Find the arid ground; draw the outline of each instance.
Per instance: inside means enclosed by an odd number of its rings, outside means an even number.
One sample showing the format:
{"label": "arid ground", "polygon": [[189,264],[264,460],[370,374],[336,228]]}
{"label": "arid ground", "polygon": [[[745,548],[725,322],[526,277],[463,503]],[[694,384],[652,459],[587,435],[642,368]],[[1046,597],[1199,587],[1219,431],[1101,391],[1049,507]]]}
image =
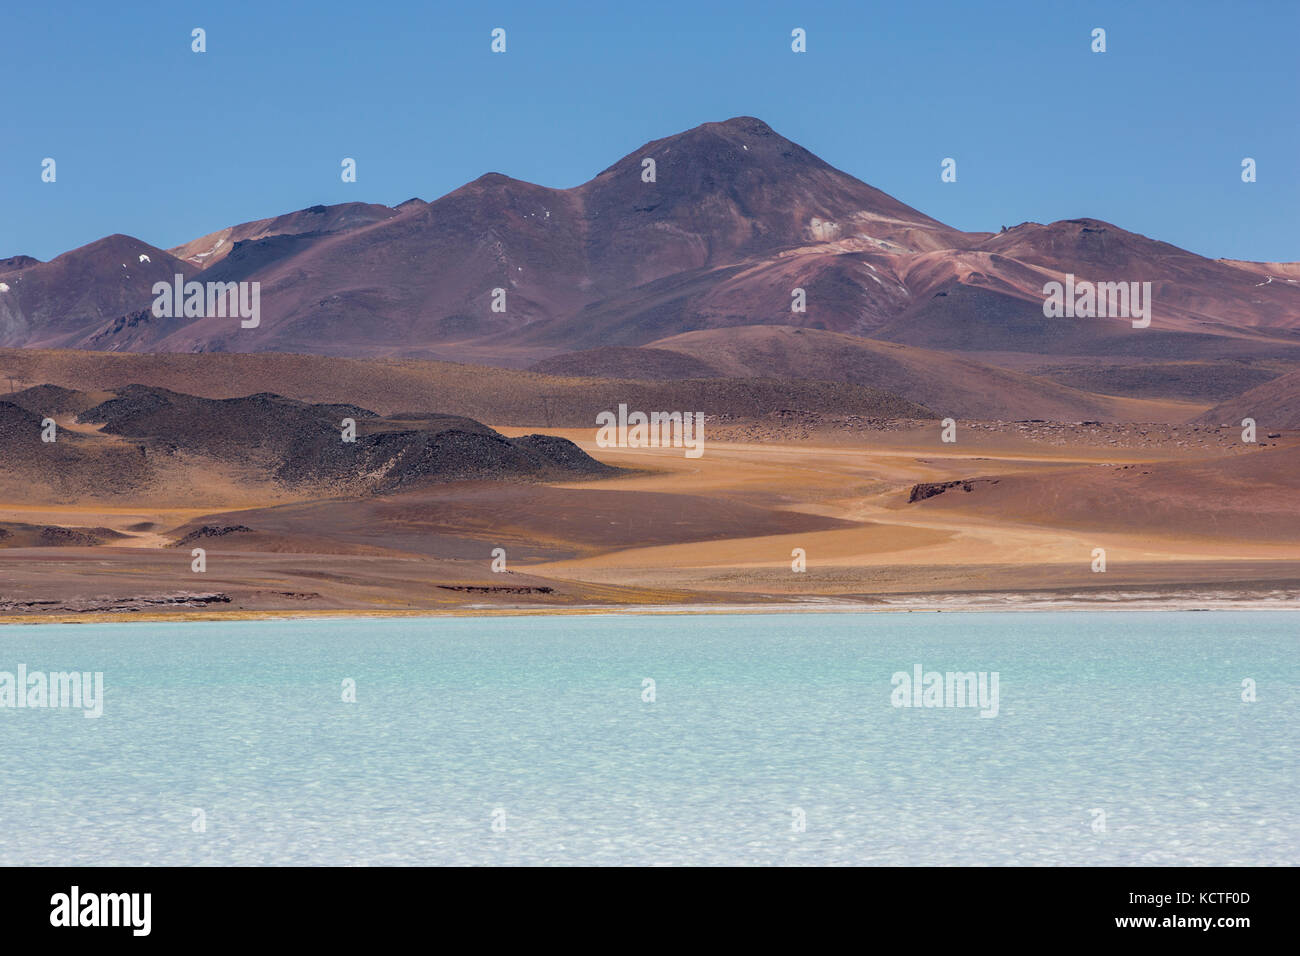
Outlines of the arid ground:
{"label": "arid ground", "polygon": [[[268,478],[263,465],[226,454],[221,466],[184,444],[149,473],[115,485],[108,452],[128,441],[78,419],[74,410],[112,394],[114,363],[131,362],[129,376],[180,385],[170,361],[193,357],[98,356],[79,372],[62,361],[81,353],[46,353],[45,376],[80,392],[60,393],[68,410],[51,414],[94,465],[79,485],[77,458],[59,465],[63,497],[31,479],[5,482],[0,503],[0,613],[8,620],[83,620],[107,616],[386,613],[527,609],[808,607],[907,608],[1078,606],[1287,606],[1300,594],[1300,511],[1294,504],[1300,467],[1300,436],[1293,430],[1260,433],[1257,443],[1242,443],[1239,428],[1212,425],[958,421],[954,442],[942,442],[939,420],[835,414],[815,407],[753,415],[712,395],[703,456],[689,459],[680,448],[602,448],[594,428],[485,421],[506,440],[541,433],[570,440],[596,461],[620,470],[608,476],[435,481],[379,492],[289,484]],[[418,394],[382,398],[393,382],[353,388],[342,376],[326,395],[315,372],[293,373],[295,357],[277,357],[278,384],[285,395],[390,409],[418,403]],[[465,377],[455,411],[492,403],[499,382],[473,391]],[[533,373],[513,373],[521,390],[547,394],[557,382]],[[192,571],[192,549],[205,549],[206,570]],[[220,395],[220,385],[191,382],[192,391]],[[496,548],[505,550],[505,571],[491,569]],[[247,395],[247,383],[233,382],[226,390]]]}

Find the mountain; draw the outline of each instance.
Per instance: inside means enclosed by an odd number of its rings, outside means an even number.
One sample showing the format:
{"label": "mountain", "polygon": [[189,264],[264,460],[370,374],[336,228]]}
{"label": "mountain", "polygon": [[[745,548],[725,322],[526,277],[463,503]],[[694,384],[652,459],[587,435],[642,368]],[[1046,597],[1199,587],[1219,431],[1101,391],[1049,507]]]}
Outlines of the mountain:
{"label": "mountain", "polygon": [[[1249,265],[1208,259],[1094,219],[1078,219],[1044,225],[1027,222],[985,240],[969,251],[950,251],[907,258],[902,279],[912,293],[915,304],[874,332],[878,337],[927,347],[969,351],[1148,356],[1189,359],[1233,356],[1300,355],[1300,283],[1268,283]],[[1151,282],[1151,326],[1136,330],[1125,319],[1044,319],[1042,289],[1048,281],[1063,281],[1067,273],[1091,282]]]}
{"label": "mountain", "polygon": [[[522,367],[565,353],[612,347],[634,349],[684,334],[759,326],[797,327],[938,351],[965,353],[987,366],[1073,360],[1104,367],[1135,362],[1277,361],[1300,368],[1300,266],[1212,260],[1094,219],[1022,224],[995,234],[954,230],[822,161],[753,117],[738,117],[646,143],[577,188],[550,189],[491,172],[430,203],[412,200],[393,208],[357,203],[320,207],[220,230],[163,253],[127,237],[111,237],[43,264],[27,263],[0,277],[0,344],[154,352],[296,352],[348,357],[401,356]],[[149,281],[176,270],[205,281],[261,283],[261,325],[250,330],[225,317],[156,320],[149,312]],[[1044,318],[1043,287],[1068,275],[1095,282],[1151,282],[1151,327],[1136,330],[1128,318]],[[150,254],[150,269],[134,266],[136,252]],[[807,309],[791,311],[799,288]]]}
{"label": "mountain", "polygon": [[129,312],[146,307],[153,301],[152,288],[156,281],[172,282],[175,274],[193,271],[171,254],[126,235],[112,235],[78,248],[42,264],[31,260],[0,278],[0,345],[64,347],[88,330]]}
{"label": "mountain", "polygon": [[20,270],[29,266],[39,264],[41,261],[30,256],[22,255],[16,255],[10,257],[0,258],[0,275]]}

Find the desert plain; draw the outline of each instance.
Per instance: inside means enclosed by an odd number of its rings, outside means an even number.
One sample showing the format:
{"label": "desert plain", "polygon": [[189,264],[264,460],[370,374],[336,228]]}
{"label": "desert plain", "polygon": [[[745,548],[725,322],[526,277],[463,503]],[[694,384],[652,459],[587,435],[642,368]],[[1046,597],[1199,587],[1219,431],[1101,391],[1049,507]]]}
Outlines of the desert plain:
{"label": "desert plain", "polygon": [[[195,357],[23,351],[0,356],[42,382],[0,399],[10,407],[50,405],[64,441],[86,445],[54,474],[7,472],[0,501],[0,614],[9,621],[569,611],[1021,609],[1039,607],[1289,607],[1300,593],[1300,511],[1295,504],[1300,438],[1294,430],[1264,432],[1244,443],[1240,427],[1193,422],[1209,405],[1162,406],[1186,421],[1155,423],[956,420],[945,443],[941,419],[871,415],[872,394],[793,394],[794,408],[755,413],[752,388],[737,398],[716,382],[631,384],[429,362],[351,362],[307,356],[205,356],[203,376],[185,367]],[[370,409],[396,420],[474,412],[505,441],[540,434],[565,439],[610,471],[591,475],[498,473],[379,489],[273,480],[262,459],[206,455],[179,439],[140,451],[149,473],[133,472],[135,439],[80,419],[86,406],[121,393],[126,382],[230,400],[275,386],[286,399]],[[609,393],[639,390],[651,401],[692,398],[708,404],[703,455],[690,459],[681,448],[599,447],[594,414]],[[57,447],[30,444],[26,464]],[[194,571],[193,549],[204,549],[204,570]]]}

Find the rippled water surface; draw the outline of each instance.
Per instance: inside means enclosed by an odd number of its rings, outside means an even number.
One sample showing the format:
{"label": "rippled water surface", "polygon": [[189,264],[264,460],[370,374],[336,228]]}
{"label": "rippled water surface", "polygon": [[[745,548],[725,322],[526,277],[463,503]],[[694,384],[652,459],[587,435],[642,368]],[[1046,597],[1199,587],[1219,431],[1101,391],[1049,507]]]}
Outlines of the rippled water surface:
{"label": "rippled water surface", "polygon": [[[0,627],[0,671],[103,671],[106,704],[99,720],[69,710],[0,708],[0,862],[8,864],[764,863],[947,864],[992,863],[1294,864],[1300,860],[1300,615],[1289,613],[1018,613],[860,614],[537,617]],[[975,708],[895,708],[891,676],[919,664],[927,671],[998,672],[999,714],[983,719]],[[356,681],[356,703],[341,700],[348,677]],[[1255,681],[1257,701],[1242,701],[1246,678]],[[654,680],[654,702],[643,701],[645,679]]]}

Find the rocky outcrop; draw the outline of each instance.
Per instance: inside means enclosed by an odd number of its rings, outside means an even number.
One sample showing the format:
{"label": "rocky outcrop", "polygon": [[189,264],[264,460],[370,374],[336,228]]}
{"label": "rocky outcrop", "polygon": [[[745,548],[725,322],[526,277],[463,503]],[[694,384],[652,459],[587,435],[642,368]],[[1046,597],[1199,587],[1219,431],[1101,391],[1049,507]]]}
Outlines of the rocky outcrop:
{"label": "rocky outcrop", "polygon": [[999,479],[993,478],[975,478],[969,479],[935,483],[918,483],[911,488],[908,503],[914,503],[940,495],[950,490],[960,487],[962,491],[969,493],[978,485],[985,484],[991,485],[998,483]]}
{"label": "rocky outcrop", "polygon": [[230,597],[224,593],[214,592],[201,593],[179,592],[170,594],[118,597],[77,598],[65,601],[53,600],[10,601],[0,600],[0,613],[50,612],[71,612],[76,613],[145,611],[160,608],[202,608],[231,602]]}

